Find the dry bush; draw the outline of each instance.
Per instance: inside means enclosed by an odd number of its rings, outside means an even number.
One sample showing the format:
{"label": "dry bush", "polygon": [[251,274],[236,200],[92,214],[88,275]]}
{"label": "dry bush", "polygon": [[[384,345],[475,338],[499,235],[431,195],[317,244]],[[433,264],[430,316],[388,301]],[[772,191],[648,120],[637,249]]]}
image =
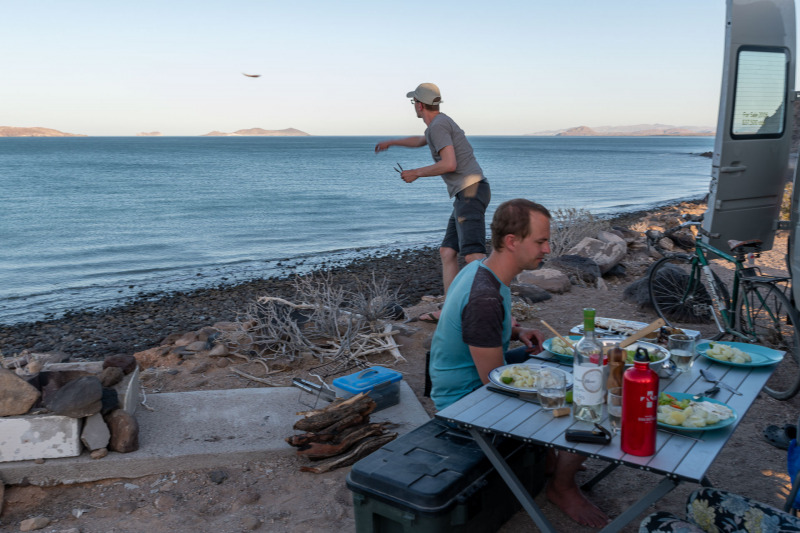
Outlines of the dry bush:
{"label": "dry bush", "polygon": [[610,228],[610,222],[596,217],[586,209],[580,208],[558,208],[550,211],[552,216],[550,247],[552,256],[557,257],[564,254],[570,249],[586,237],[595,238],[599,232]]}
{"label": "dry bush", "polygon": [[291,363],[309,355],[317,358],[321,362],[327,360],[358,360],[364,364],[367,355],[388,351],[396,347],[391,337],[392,332],[386,332],[386,320],[393,311],[398,291],[390,291],[386,280],[377,281],[373,276],[370,283],[357,283],[353,292],[333,284],[330,275],[318,273],[310,276],[298,277],[295,284],[300,304],[274,297],[262,297],[249,305],[237,321],[241,327],[236,330],[223,332],[220,338],[232,352],[249,360],[273,361],[279,359]]}

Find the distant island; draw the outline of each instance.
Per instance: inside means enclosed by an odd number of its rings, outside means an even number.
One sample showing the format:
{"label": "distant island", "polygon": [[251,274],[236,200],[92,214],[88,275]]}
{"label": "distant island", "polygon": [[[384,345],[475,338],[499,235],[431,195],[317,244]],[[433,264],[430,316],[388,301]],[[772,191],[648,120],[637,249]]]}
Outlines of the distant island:
{"label": "distant island", "polygon": [[88,135],[67,133],[52,129],[40,127],[20,127],[0,126],[0,137],[85,137]]}
{"label": "distant island", "polygon": [[137,134],[137,136],[142,137],[147,137],[162,136],[162,132],[141,132]]}
{"label": "distant island", "polygon": [[310,136],[310,134],[293,128],[289,128],[280,130],[267,130],[259,128],[252,128],[248,129],[244,129],[238,130],[232,133],[228,133],[216,131],[213,131],[202,136]]}
{"label": "distant island", "polygon": [[566,129],[544,131],[528,134],[532,136],[652,136],[715,136],[714,128],[703,126],[676,126],[660,124],[641,124],[628,126],[605,126],[595,127],[579,126]]}

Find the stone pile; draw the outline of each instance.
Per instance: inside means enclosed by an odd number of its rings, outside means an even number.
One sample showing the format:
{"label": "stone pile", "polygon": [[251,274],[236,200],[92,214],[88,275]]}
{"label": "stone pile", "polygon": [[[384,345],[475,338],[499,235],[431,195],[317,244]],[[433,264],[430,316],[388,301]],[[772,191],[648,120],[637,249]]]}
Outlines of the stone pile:
{"label": "stone pile", "polygon": [[[634,272],[646,272],[647,268],[662,256],[653,248],[648,246],[645,232],[614,225],[609,229],[598,232],[595,238],[587,237],[583,239],[561,256],[547,258],[542,268],[531,271],[523,271],[512,286],[512,293],[530,304],[550,298],[550,293],[561,294],[570,290],[573,285],[594,286],[600,289],[607,289],[605,279],[625,276]],[[645,218],[645,231],[653,229],[661,231],[674,227],[684,221],[679,217],[685,212],[696,214],[703,212],[704,204],[693,204],[689,203],[666,209],[663,213]],[[662,239],[658,244],[667,250],[693,249],[696,237],[688,228],[675,233],[669,238]],[[646,276],[625,288],[624,297],[642,306],[650,305]]]}
{"label": "stone pile", "polygon": [[127,355],[115,355],[96,362],[62,362],[62,355],[23,352],[20,356],[3,360],[0,369],[0,443],[0,462],[26,460],[37,460],[80,455],[84,447],[90,451],[94,459],[104,457],[109,450],[124,453],[138,450],[138,425],[134,414],[140,398],[138,378],[138,366],[134,357]]}
{"label": "stone pile", "polygon": [[[606,288],[604,277],[624,277],[628,271],[626,263],[641,261],[642,255],[647,255],[644,234],[620,227],[614,227],[600,232],[594,237],[585,237],[562,255],[546,259],[541,269],[524,271],[517,276],[516,282],[512,287],[512,291],[522,298],[532,303],[550,298],[548,293],[561,294],[569,291],[573,285],[595,286],[601,289]],[[531,287],[537,287],[543,291],[537,301],[535,293],[531,292]]]}

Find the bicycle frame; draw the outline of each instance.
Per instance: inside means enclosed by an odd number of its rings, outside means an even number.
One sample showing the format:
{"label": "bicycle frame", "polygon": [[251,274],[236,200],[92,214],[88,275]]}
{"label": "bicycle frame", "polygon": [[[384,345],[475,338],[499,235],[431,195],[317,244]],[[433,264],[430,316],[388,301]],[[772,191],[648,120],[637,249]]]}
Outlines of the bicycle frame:
{"label": "bicycle frame", "polygon": [[[738,301],[741,281],[742,262],[735,257],[720,250],[711,245],[698,240],[696,244],[695,252],[692,261],[692,269],[689,287],[693,283],[696,269],[699,265],[707,281],[706,288],[710,291],[713,303],[717,308],[725,324],[719,324],[716,314],[712,313],[718,328],[722,332],[734,335],[743,339],[749,338],[735,329],[737,311],[736,306]],[[718,292],[706,253],[713,254],[734,264],[734,277],[730,301],[726,303]]]}

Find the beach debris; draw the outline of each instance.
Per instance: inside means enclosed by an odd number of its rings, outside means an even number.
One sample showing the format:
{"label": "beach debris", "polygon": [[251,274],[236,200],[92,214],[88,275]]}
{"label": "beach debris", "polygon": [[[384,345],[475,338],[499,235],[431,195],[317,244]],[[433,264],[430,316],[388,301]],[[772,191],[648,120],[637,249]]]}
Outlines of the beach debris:
{"label": "beach debris", "polygon": [[288,444],[298,448],[297,455],[317,463],[312,466],[302,466],[300,470],[315,473],[326,472],[342,466],[350,465],[396,437],[398,433],[387,433],[388,423],[370,423],[369,414],[373,412],[376,406],[375,401],[363,392],[345,400],[338,400],[323,409],[297,413],[304,416],[296,422],[293,427],[304,433],[291,435],[285,439]]}

